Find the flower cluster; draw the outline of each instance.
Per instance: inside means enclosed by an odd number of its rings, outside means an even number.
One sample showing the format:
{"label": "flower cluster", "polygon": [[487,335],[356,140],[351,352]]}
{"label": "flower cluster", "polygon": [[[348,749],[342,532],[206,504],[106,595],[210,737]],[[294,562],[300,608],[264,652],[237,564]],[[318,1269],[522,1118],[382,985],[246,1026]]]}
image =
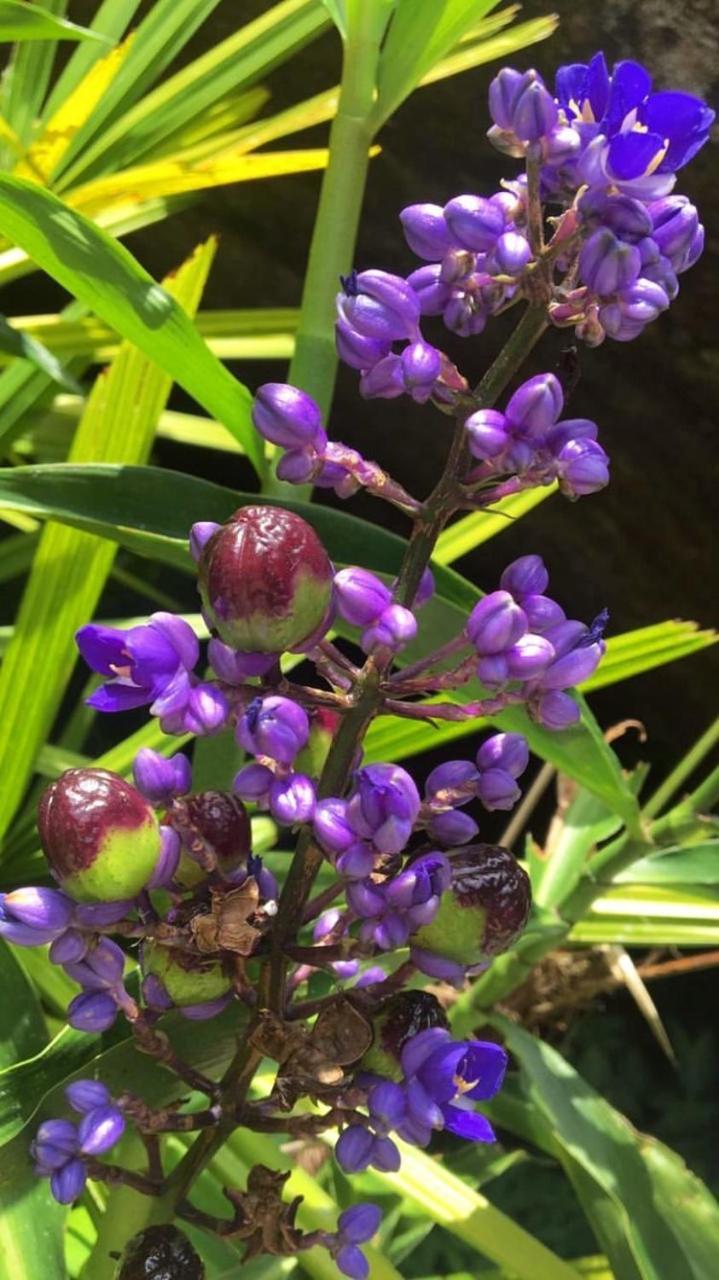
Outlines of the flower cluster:
{"label": "flower cluster", "polygon": [[[115,1102],[99,1081],[75,1081],[65,1092],[80,1120],[44,1120],[32,1147],[36,1166],[62,1204],[78,1198],[89,1175],[164,1196],[174,1184],[163,1172],[161,1134],[239,1125],[311,1138],[328,1126],[339,1130],[335,1158],[346,1173],[399,1168],[402,1142],[425,1148],[436,1130],[484,1143],[495,1135],[477,1105],[500,1090],[508,1057],[498,1043],[453,1038],[440,1000],[414,985],[427,978],[460,986],[516,942],[532,910],[529,877],[509,849],[482,841],[476,807],[507,812],[517,804],[530,750],[521,732],[493,732],[430,772],[422,787],[404,765],[372,755],[364,735],[375,717],[462,724],[468,733],[512,708],[548,731],[572,730],[581,714],[571,689],[592,676],[605,651],[606,609],[589,625],[570,618],[548,592],[549,574],[539,555],[522,555],[457,623],[456,634],[437,649],[421,612],[436,590],[429,562],[440,529],[460,510],[477,511],[520,489],[554,483],[571,499],[596,492],[608,482],[608,461],[591,420],[563,417],[565,392],[552,372],[532,377],[495,408],[519,360],[510,347],[476,391],[421,331],[422,317],[441,316],[449,330],[466,337],[481,333],[489,318],[525,300],[535,340],[547,324],[572,325],[587,343],[631,338],[677,294],[677,278],[701,253],[702,233],[694,206],[672,193],[674,174],[705,141],[713,113],[689,95],[655,93],[638,64],[620,63],[610,75],[600,54],[586,66],[562,68],[553,94],[535,72],[501,71],[490,87],[491,137],[507,154],[525,159],[527,172],[490,197],[459,195],[443,206],[416,203],[401,213],[405,236],[423,265],[406,279],[373,269],[349,274],[338,300],[337,343],[341,357],[361,374],[361,395],[431,402],[456,422],[446,468],[432,495],[419,502],[377,464],[328,436],[319,406],[304,390],[279,382],[260,387],[253,408],[254,427],[279,453],[280,479],[330,488],[343,498],[363,489],[401,509],[415,524],[401,563],[333,564],[313,521],[268,501],[241,506],[228,520],[194,523],[189,538],[208,641],[205,660],[200,639],[184,619],[162,611],[128,630],[88,624],[76,636],[80,653],[103,681],[88,701],[98,710],[116,713],[147,706],[168,736],[226,733],[244,755],[231,787],[200,787],[197,758],[142,747],[133,763],[133,782],[102,768],[70,768],[45,789],[37,814],[41,844],[57,887],[22,888],[0,896],[0,935],[19,946],[42,946],[78,987],[67,1014],[73,1028],[101,1034],[122,1014],[139,1050],[163,1063],[182,1084],[179,1100],[157,1110],[129,1092]],[[322,1244],[349,1280],[370,1274],[361,1247],[379,1228],[377,1206],[357,1204],[340,1215],[336,1231],[303,1235],[278,1191],[284,1176],[256,1165],[243,1192],[226,1190],[236,1217],[216,1221],[220,1233],[241,1232],[250,1257],[270,1238],[275,1254]],[[217,1052],[230,1026],[238,1040],[228,1073],[218,1081],[177,1054],[169,1012],[194,1020],[222,1019]],[[116,1143],[131,1118],[148,1146],[147,1176],[97,1160]],[[248,1091],[253,1061],[276,1062],[274,1088],[259,1101]],[[187,1091],[206,1096],[208,1107],[186,1109]],[[309,1095],[318,1106],[308,1113],[294,1104]]]}
{"label": "flower cluster", "polygon": [[125,1127],[125,1116],[113,1101],[107,1088],[98,1080],[80,1079],[67,1086],[64,1092],[69,1104],[82,1118],[76,1123],[65,1119],[49,1119],[40,1124],[30,1151],[35,1162],[35,1170],[40,1176],[49,1177],[53,1196],[60,1204],[70,1204],[79,1197],[85,1185],[88,1174],[88,1162],[109,1151],[122,1137]]}

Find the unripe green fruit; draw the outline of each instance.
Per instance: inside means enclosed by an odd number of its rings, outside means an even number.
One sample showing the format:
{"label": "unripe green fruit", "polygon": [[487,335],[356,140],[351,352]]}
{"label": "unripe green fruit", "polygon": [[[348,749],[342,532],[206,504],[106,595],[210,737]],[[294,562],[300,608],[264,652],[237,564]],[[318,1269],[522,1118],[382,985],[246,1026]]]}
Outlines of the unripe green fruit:
{"label": "unripe green fruit", "polygon": [[449,858],[452,874],[451,886],[442,896],[439,909],[433,921],[419,930],[411,939],[414,945],[465,966],[470,966],[506,950],[523,930],[531,908],[531,887],[527,875],[510,852],[502,847],[482,844],[464,846]]}
{"label": "unripe green fruit", "polygon": [[42,847],[55,878],[69,896],[80,902],[111,901],[133,898],[138,895],[150,879],[160,854],[161,836],[158,821],[152,808],[136,789],[117,774],[101,769],[77,768],[68,770],[46,789],[38,807],[38,826]]}
{"label": "unripe green fruit", "polygon": [[[249,817],[242,801],[231,793],[215,791],[206,791],[185,798],[175,806],[181,817],[179,824],[175,812],[171,811],[166,815],[165,824],[177,827],[183,842],[191,843],[191,834],[187,830],[186,822],[190,824],[216,855],[219,873],[226,876],[243,866],[251,849],[251,829]],[[207,874],[196,860],[183,850],[174,880],[185,889],[193,888],[206,878]]]}
{"label": "unripe green fruit", "polygon": [[164,947],[154,943],[148,943],[143,947],[142,966],[144,975],[153,975],[161,981],[169,997],[180,1007],[216,1000],[226,994],[231,988],[231,981],[218,961],[201,959],[175,948]]}
{"label": "unripe green fruit", "polygon": [[300,646],[320,628],[328,612],[332,593],[333,569],[326,552],[314,529],[298,515],[279,507],[249,506],[240,509],[206,542],[199,563],[199,587],[206,617],[223,642],[243,652],[277,653]]}
{"label": "unripe green fruit", "polygon": [[372,1021],[374,1041],[363,1057],[360,1065],[363,1070],[399,1081],[403,1075],[400,1060],[403,1047],[408,1040],[422,1031],[435,1027],[447,1028],[448,1024],[444,1011],[436,998],[429,991],[409,990],[390,997]]}

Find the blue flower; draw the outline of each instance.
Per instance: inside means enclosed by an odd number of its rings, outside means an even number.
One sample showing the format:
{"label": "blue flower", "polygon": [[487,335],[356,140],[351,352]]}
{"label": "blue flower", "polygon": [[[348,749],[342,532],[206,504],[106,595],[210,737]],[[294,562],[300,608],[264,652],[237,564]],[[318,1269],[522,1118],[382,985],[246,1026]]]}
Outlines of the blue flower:
{"label": "blue flower", "polygon": [[558,69],[555,86],[556,98],[569,123],[578,129],[585,147],[578,166],[579,178],[593,186],[611,184],[630,194],[652,197],[668,194],[674,183],[674,175],[697,153],[707,140],[715,114],[700,98],[680,91],[652,92],[652,78],[641,64],[628,60],[617,63],[610,74],[603,54],[598,52],[588,64],[571,64]]}
{"label": "blue flower", "polygon": [[418,1135],[431,1128],[443,1128],[467,1140],[491,1142],[495,1140],[495,1134],[486,1117],[471,1107],[473,1101],[486,1100],[494,1096],[502,1085],[507,1063],[507,1053],[496,1043],[477,1041],[454,1041],[447,1030],[440,1028],[431,1028],[410,1039],[404,1047],[401,1060],[405,1076],[405,1089],[408,1102],[410,1125],[400,1129],[401,1135],[412,1141],[412,1125]]}
{"label": "blue flower", "polygon": [[193,630],[184,620],[166,612],[159,612],[152,615],[146,624],[125,630],[97,625],[86,625],[77,632],[76,641],[81,654],[92,670],[106,677],[106,682],[88,699],[88,703],[101,711],[116,712],[153,704],[153,714],[168,715],[187,703],[191,685],[189,674],[199,659],[199,645]]}

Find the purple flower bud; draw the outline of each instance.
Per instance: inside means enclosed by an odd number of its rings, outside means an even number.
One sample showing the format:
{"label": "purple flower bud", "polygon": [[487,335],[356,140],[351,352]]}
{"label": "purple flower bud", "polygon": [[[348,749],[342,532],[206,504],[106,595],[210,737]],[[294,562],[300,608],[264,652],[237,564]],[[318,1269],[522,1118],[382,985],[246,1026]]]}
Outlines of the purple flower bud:
{"label": "purple flower bud", "polygon": [[674,195],[661,200],[652,202],[649,206],[652,224],[651,236],[663,254],[671,259],[673,264],[679,264],[690,247],[699,227],[698,211],[686,196]]}
{"label": "purple flower bud", "polygon": [[405,280],[400,277],[378,270],[369,270],[357,274],[354,284],[356,292],[338,297],[339,314],[358,332],[365,337],[386,342],[408,339],[414,336],[419,318],[419,304],[415,293]]}
{"label": "purple flower bud", "polygon": [[214,637],[208,644],[208,659],[216,675],[222,680],[232,684],[243,684],[249,677],[264,676],[277,660],[278,655],[262,653],[242,653],[234,650]]}
{"label": "purple flower bud", "polygon": [[446,762],[438,766],[428,775],[425,785],[425,793],[429,799],[441,792],[448,791],[453,791],[459,788],[468,789],[467,800],[471,799],[471,790],[478,781],[477,771],[473,763],[468,760],[457,760]]}
{"label": "purple flower bud", "polygon": [[500,654],[503,650],[516,643],[527,630],[527,623],[525,614],[507,591],[495,591],[484,597],[473,609],[465,628],[468,639],[480,656]]}
{"label": "purple flower bud", "polygon": [[341,1214],[338,1219],[338,1230],[343,1239],[354,1244],[365,1243],[375,1234],[379,1227],[381,1220],[381,1212],[377,1205],[369,1203],[355,1204]]}
{"label": "purple flower bud", "polygon": [[345,620],[353,625],[365,627],[373,623],[391,602],[391,593],[384,583],[372,573],[359,567],[349,567],[339,571],[334,578],[335,594],[339,613]]}
{"label": "purple flower bud", "polygon": [[455,245],[446,224],[443,210],[440,206],[429,203],[408,206],[399,214],[407,242],[414,253],[429,262],[440,262],[445,254]]}
{"label": "purple flower bud", "polygon": [[389,1137],[374,1138],[371,1154],[370,1162],[373,1167],[383,1172],[397,1172],[401,1165],[400,1153],[396,1145]]}
{"label": "purple flower bud", "polygon": [[355,915],[362,919],[371,919],[382,914],[385,908],[385,898],[379,889],[372,885],[370,881],[359,882],[353,881],[347,885],[347,898],[348,904]]}
{"label": "purple flower bud", "polygon": [[85,1166],[81,1160],[73,1159],[52,1173],[50,1183],[53,1197],[59,1204],[70,1204],[80,1196],[84,1188],[87,1176]]}
{"label": "purple flower bud", "polygon": [[579,271],[581,280],[595,293],[601,297],[606,297],[631,285],[638,278],[641,265],[640,253],[636,246],[619,240],[609,228],[600,228],[589,237],[582,247],[579,259]]}
{"label": "purple flower bud", "polygon": [[83,960],[77,963],[67,963],[65,966],[67,973],[89,991],[99,991],[119,986],[124,971],[125,957],[120,947],[110,939],[100,937],[87,951]]}
{"label": "purple flower bud", "polygon": [[221,526],[215,522],[206,521],[204,522],[197,522],[192,525],[190,532],[190,551],[193,559],[198,563],[205,545],[210,538],[218,531]]}
{"label": "purple flower bud", "polygon": [[63,931],[69,924],[74,905],[70,899],[56,890],[32,886],[14,890],[8,894],[0,895],[0,910],[12,920],[31,929],[54,935]]}
{"label": "purple flower bud", "polygon": [[459,988],[464,984],[466,966],[447,957],[417,946],[413,944],[410,949],[410,958],[417,968],[423,973],[430,977],[446,982]]}
{"label": "purple flower bud", "polygon": [[319,943],[333,933],[342,920],[342,914],[337,908],[331,908],[322,913],[318,918],[312,930],[313,941]]}
{"label": "purple flower bud", "polygon": [[526,74],[509,67],[503,67],[490,83],[489,92],[489,112],[495,124],[501,129],[507,131],[513,131],[514,109],[518,96],[526,86]]}
{"label": "purple flower bud", "polygon": [[47,1169],[59,1168],[64,1164],[76,1153],[78,1146],[77,1128],[72,1122],[62,1119],[54,1119],[40,1123],[31,1149],[33,1158]]}
{"label": "purple flower bud", "polygon": [[82,1079],[73,1082],[65,1088],[64,1093],[71,1107],[77,1112],[84,1113],[93,1111],[97,1108],[109,1107],[111,1100],[110,1093],[106,1086],[99,1081],[86,1079]]}
{"label": "purple flower bud", "polygon": [[541,695],[537,701],[531,704],[529,708],[535,720],[546,728],[557,731],[561,731],[578,723],[581,716],[580,707],[569,694],[559,691],[551,691]]}
{"label": "purple flower bud", "polygon": [[321,469],[321,459],[313,447],[304,449],[292,449],[285,453],[278,461],[276,467],[276,473],[279,479],[292,484],[304,484],[318,477],[318,468]]}
{"label": "purple flower bud", "polygon": [[236,737],[240,745],[253,754],[267,756],[289,766],[298,753],[308,743],[310,728],[309,717],[304,709],[290,699],[280,696],[271,696],[263,699],[257,698],[251,702],[237,724]]}
{"label": "purple flower bud", "polygon": [[418,587],[416,591],[413,606],[415,609],[421,607],[433,597],[435,590],[435,584],[434,577],[431,570],[428,567],[423,573]]}
{"label": "purple flower bud", "polygon": [[468,417],[465,424],[467,432],[470,451],[473,456],[481,460],[493,459],[503,453],[509,442],[505,415],[496,410],[489,409],[477,411]]}
{"label": "purple flower bud", "polygon": [[530,554],[519,558],[506,567],[500,578],[500,587],[511,594],[516,600],[524,606],[524,596],[545,592],[548,585],[549,575],[541,556]]}
{"label": "purple flower bud", "polygon": [[49,957],[53,964],[61,965],[78,962],[85,956],[89,943],[87,936],[75,929],[70,928],[56,938],[50,946]]}
{"label": "purple flower bud", "polygon": [[374,867],[375,856],[371,847],[361,842],[357,842],[348,849],[338,855],[335,864],[338,874],[348,880],[363,880],[370,875]]}
{"label": "purple flower bud", "polygon": [[302,448],[310,444],[321,451],[326,443],[326,436],[322,426],[321,410],[314,399],[302,390],[289,384],[277,383],[266,383],[258,389],[252,411],[252,418],[255,429],[267,440],[286,449]]}
{"label": "purple flower bud", "polygon": [[648,209],[642,202],[627,195],[609,195],[600,188],[590,188],[579,201],[579,210],[582,220],[588,225],[594,228],[603,227],[609,228],[620,239],[636,243],[652,233],[652,220]]}
{"label": "purple flower bud", "polygon": [[492,249],[497,239],[504,232],[505,222],[502,210],[483,197],[471,195],[464,195],[453,198],[444,208],[444,216],[451,232],[461,246],[475,252],[485,252]]}
{"label": "purple flower bud", "polygon": [[532,259],[532,250],[526,237],[516,232],[508,231],[500,236],[492,249],[491,256],[493,270],[499,273],[514,276],[520,274]]}
{"label": "purple flower bud", "polygon": [[480,770],[499,769],[506,771],[514,778],[521,776],[529,764],[529,747],[524,735],[517,733],[495,733],[484,742],[477,753],[477,764]]}
{"label": "purple flower bud", "polygon": [[373,624],[361,636],[361,647],[365,653],[370,653],[377,648],[386,647],[397,653],[414,639],[417,633],[417,622],[411,610],[397,604],[389,604]]}
{"label": "purple flower bud", "polygon": [[476,669],[477,678],[486,688],[496,689],[505,684],[509,678],[508,663],[503,653],[481,657]]}
{"label": "purple flower bud", "polygon": [[544,137],[543,152],[544,163],[552,167],[560,167],[572,161],[578,154],[581,149],[582,143],[581,136],[577,129],[567,125],[557,125]]}
{"label": "purple flower bud", "polygon": [[316,792],[314,782],[309,778],[300,774],[291,774],[287,779],[276,778],[272,783],[269,792],[269,808],[274,819],[283,826],[292,826],[311,821],[316,803]]}
{"label": "purple flower bud", "polygon": [[407,345],[401,355],[402,374],[405,388],[411,392],[416,389],[426,390],[428,397],[442,371],[442,360],[440,352],[430,344],[420,340]]}
{"label": "purple flower bud", "polygon": [[541,685],[544,690],[564,690],[584,682],[594,673],[604,652],[604,644],[600,642],[575,648],[554,661],[541,677]]}
{"label": "purple flower bud", "polygon": [[521,793],[512,775],[503,769],[499,768],[491,768],[481,772],[478,788],[479,797],[485,809],[492,811],[498,810],[507,811],[512,809],[520,797]]}
{"label": "purple flower bud", "polygon": [[313,823],[315,835],[324,849],[331,854],[342,854],[356,843],[357,838],[347,816],[347,801],[331,797],[319,801],[314,812]]}
{"label": "purple flower bud", "polygon": [[504,655],[507,665],[508,674],[511,679],[522,680],[527,680],[535,677],[547,668],[555,656],[554,648],[548,640],[541,636],[528,633],[517,641],[515,645],[505,651]]}
{"label": "purple flower bud", "polygon": [[79,903],[75,910],[75,923],[92,929],[100,928],[113,924],[127,917],[134,907],[134,901],[114,901],[94,903]]}
{"label": "purple flower bud", "polygon": [[349,1126],[341,1133],[335,1147],[335,1156],[339,1165],[345,1173],[358,1173],[368,1168],[371,1158],[374,1139],[369,1130],[360,1125],[354,1124]]}
{"label": "purple flower bud", "polygon": [[506,417],[512,428],[530,436],[543,435],[556,421],[563,407],[563,394],[560,384],[552,373],[538,375],[526,381],[512,396],[506,408]]}
{"label": "purple flower bud", "polygon": [[358,1246],[352,1244],[342,1245],[335,1256],[335,1260],[338,1270],[350,1280],[368,1280],[370,1272],[369,1263]]}
{"label": "purple flower bud", "polygon": [[262,807],[266,807],[270,789],[274,776],[266,766],[256,763],[251,763],[241,769],[236,775],[233,782],[233,789],[243,800],[256,803]]}
{"label": "purple flower bud", "polygon": [[607,454],[596,441],[589,439],[568,441],[557,458],[560,487],[567,496],[575,498],[596,492],[606,486],[609,480],[609,460]]}
{"label": "purple flower bud", "polygon": [[223,728],[229,715],[229,703],[220,689],[210,683],[200,683],[191,689],[185,710],[176,718],[172,717],[161,717],[162,728],[167,732],[188,732],[198,736],[212,735]]}
{"label": "purple flower bud", "polygon": [[180,838],[175,830],[171,826],[161,825],[162,843],[160,855],[152,876],[148,882],[148,889],[170,887],[178,868],[181,854],[181,845]]}
{"label": "purple flower bud", "polygon": [[476,336],[484,331],[490,312],[481,295],[472,295],[460,293],[453,296],[443,313],[443,320],[448,329],[462,337]]}
{"label": "purple flower bud", "polygon": [[365,336],[357,331],[340,313],[335,326],[335,338],[338,355],[343,362],[351,367],[364,371],[371,368],[389,353],[390,341]]}
{"label": "purple flower bud", "polygon": [[231,999],[231,993],[211,1000],[203,1001],[193,1004],[186,1004],[179,1007],[180,1014],[186,1019],[192,1021],[209,1021],[224,1011]]}
{"label": "purple flower bud", "polygon": [[558,422],[547,434],[545,438],[545,445],[556,458],[570,441],[587,440],[595,440],[598,434],[597,424],[587,419],[569,419]]}
{"label": "purple flower bud", "polygon": [[104,1105],[96,1108],[84,1115],[79,1124],[78,1133],[82,1153],[89,1156],[95,1156],[101,1154],[117,1143],[125,1130],[125,1120],[121,1111],[114,1105]]}
{"label": "purple flower bud", "polygon": [[541,634],[548,629],[564,621],[565,617],[564,611],[555,601],[548,597],[540,594],[533,594],[522,597],[522,606],[525,612],[531,632],[535,634]]}
{"label": "purple flower bud", "polygon": [[53,940],[54,934],[50,931],[43,931],[11,921],[5,920],[0,917],[0,936],[15,945],[31,947],[43,945]]}
{"label": "purple flower bud", "polygon": [[513,102],[511,111],[512,121],[511,128],[516,136],[524,142],[534,142],[547,135],[556,126],[558,119],[558,109],[556,103],[535,71],[528,71],[524,76],[525,83],[519,90]]}
{"label": "purple flower bud", "polygon": [[[385,1131],[390,1131],[400,1124],[406,1113],[407,1103],[404,1091],[401,1086],[394,1082],[387,1080],[371,1088],[368,1095],[368,1109],[374,1123],[378,1122],[384,1127]],[[369,1236],[356,1237],[356,1243]]]}
{"label": "purple flower bud", "polygon": [[680,273],[685,271],[695,264],[703,252],[705,243],[705,231],[704,226],[700,224],[698,227],[690,245],[675,269]]}
{"label": "purple flower bud", "polygon": [[76,1029],[92,1033],[97,1033],[105,1031],[115,1022],[117,1015],[117,1006],[113,997],[104,991],[83,992],[72,1000],[68,1009],[68,1023]]}
{"label": "purple flower bud", "polygon": [[161,980],[154,974],[149,974],[143,978],[141,987],[143,999],[148,1008],[158,1011],[168,1010],[173,1007],[174,1003]]}
{"label": "purple flower bud", "polygon": [[476,822],[467,814],[457,809],[452,809],[446,812],[435,815],[430,819],[427,829],[430,839],[451,848],[470,842],[478,835],[479,828]]}
{"label": "purple flower bud", "polygon": [[356,790],[349,803],[347,814],[359,837],[370,839],[383,854],[399,853],[407,843],[420,809],[420,799],[414,781],[403,768],[391,764],[374,764],[359,770],[356,775]]}
{"label": "purple flower bud", "polygon": [[168,759],[149,748],[141,748],[136,755],[133,764],[133,777],[136,787],[151,803],[158,805],[167,805],[171,799],[189,792],[192,784],[192,770],[190,762],[184,754],[178,754]]}
{"label": "purple flower bud", "polygon": [[432,265],[420,268],[408,276],[407,281],[418,296],[422,315],[441,315],[452,297],[451,287],[443,281],[441,265]]}
{"label": "purple flower bud", "polygon": [[390,399],[397,398],[405,392],[404,377],[401,356],[390,353],[362,374],[359,387],[361,396],[366,399],[375,398],[383,398]]}

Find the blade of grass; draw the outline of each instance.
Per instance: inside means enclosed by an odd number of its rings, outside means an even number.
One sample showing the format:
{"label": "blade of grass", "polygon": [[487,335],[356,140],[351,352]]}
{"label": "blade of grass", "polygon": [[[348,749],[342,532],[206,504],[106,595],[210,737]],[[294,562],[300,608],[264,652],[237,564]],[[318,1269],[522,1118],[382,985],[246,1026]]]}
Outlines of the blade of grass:
{"label": "blade of grass", "polygon": [[[9,64],[3,77],[0,93],[0,112],[25,146],[30,141],[35,120],[46,92],[56,51],[56,40],[48,40],[23,42],[14,47]],[[63,19],[68,6],[68,0],[38,0],[36,7],[44,14],[48,21]]]}
{"label": "blade of grass", "polygon": [[[30,778],[39,747],[47,736],[75,662],[74,630],[91,616],[117,552],[113,543],[57,525],[50,525],[43,533],[0,674],[0,719],[4,726],[3,743],[0,747],[0,774],[3,778],[3,793],[0,802],[0,834],[5,833]],[[77,462],[113,455],[120,460],[144,461],[150,451],[156,421],[169,395],[172,380],[130,344],[124,345],[110,369],[98,376],[73,443],[70,456]],[[198,250],[167,284],[178,304],[196,311],[217,245],[212,240]]]}
{"label": "blade of grass", "polygon": [[469,514],[449,526],[439,537],[433,558],[441,564],[451,564],[487,541],[512,527],[513,523],[557,492],[557,485],[552,485],[511,496],[500,501],[491,510]]}
{"label": "blade of grass", "polygon": [[[40,119],[43,124],[57,111],[88,73],[93,65],[103,54],[102,46],[88,42],[77,47],[53,86],[45,103]],[[142,0],[103,0],[90,25],[91,30],[102,36],[112,44],[119,43]]]}

